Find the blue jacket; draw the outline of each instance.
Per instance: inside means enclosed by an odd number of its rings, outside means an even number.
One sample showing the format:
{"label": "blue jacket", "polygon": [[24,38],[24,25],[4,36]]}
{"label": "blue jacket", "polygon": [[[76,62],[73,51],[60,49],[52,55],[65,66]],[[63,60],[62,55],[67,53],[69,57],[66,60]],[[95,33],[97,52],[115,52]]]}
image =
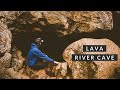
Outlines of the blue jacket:
{"label": "blue jacket", "polygon": [[28,64],[30,66],[34,66],[34,65],[39,58],[42,58],[40,59],[49,61],[54,62],[54,60],[50,58],[39,50],[36,44],[32,43],[31,47],[29,51],[27,59],[28,59],[27,65]]}

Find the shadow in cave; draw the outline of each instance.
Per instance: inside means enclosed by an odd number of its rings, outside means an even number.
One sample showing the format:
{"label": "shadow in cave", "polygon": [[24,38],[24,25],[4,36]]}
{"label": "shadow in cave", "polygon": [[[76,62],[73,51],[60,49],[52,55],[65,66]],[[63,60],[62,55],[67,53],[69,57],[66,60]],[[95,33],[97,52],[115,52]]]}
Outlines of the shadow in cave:
{"label": "shadow in cave", "polygon": [[31,44],[35,39],[35,38],[40,37],[44,40],[44,41],[40,48],[41,51],[46,54],[50,57],[57,61],[64,61],[62,57],[62,53],[64,49],[63,47],[62,49],[62,45],[63,43],[62,39],[57,37],[57,35],[52,32],[50,32],[46,34],[47,33],[32,32],[22,32],[24,33],[20,33],[16,34],[13,38],[13,41],[12,45],[14,45],[19,49],[21,50],[24,57],[26,57],[30,48]]}
{"label": "shadow in cave", "polygon": [[70,35],[65,37],[64,39],[68,45],[73,42],[82,38],[90,38],[99,39],[106,38],[111,40],[117,45],[120,47],[120,14],[113,11],[112,13],[113,21],[113,29],[112,30],[108,30],[98,29],[92,32],[87,33],[83,32],[84,33],[73,33]]}
{"label": "shadow in cave", "polygon": [[108,38],[118,45],[120,48],[120,14],[113,11],[112,13],[113,21],[113,29],[111,30]]}
{"label": "shadow in cave", "polygon": [[82,38],[103,38],[107,37],[107,36],[109,32],[107,31],[101,30],[97,30],[97,31],[89,33],[73,33],[70,35],[62,37],[58,37],[55,32],[46,32],[48,33],[44,32],[41,33],[37,32],[25,32],[16,34],[13,38],[13,42],[12,44],[16,46],[16,47],[22,51],[23,55],[24,56],[26,57],[30,48],[31,44],[34,40],[35,38],[40,37],[44,40],[44,43],[41,45],[40,50],[44,53],[45,53],[50,57],[57,61],[64,61],[62,57],[63,52],[67,46],[76,41]]}
{"label": "shadow in cave", "polygon": [[44,29],[41,33],[39,32],[27,32],[19,33],[14,36],[13,37],[13,42],[12,44],[14,45],[22,51],[23,55],[23,56],[27,56],[31,44],[35,38],[40,37],[44,40],[44,42],[41,47],[42,48],[40,48],[42,52],[47,54],[50,57],[57,61],[64,61],[62,57],[63,52],[67,46],[74,42],[83,38],[93,38],[98,39],[107,38],[113,41],[114,42],[120,47],[120,34],[119,36],[120,32],[119,28],[120,22],[120,15],[114,12],[113,13],[113,24],[114,28],[111,30],[105,30],[97,29],[96,31],[87,33],[77,33],[75,32],[69,35],[62,37],[58,37],[58,36],[55,31],[55,29],[59,30],[60,26],[58,25],[53,25],[46,27],[48,28],[44,28]]}

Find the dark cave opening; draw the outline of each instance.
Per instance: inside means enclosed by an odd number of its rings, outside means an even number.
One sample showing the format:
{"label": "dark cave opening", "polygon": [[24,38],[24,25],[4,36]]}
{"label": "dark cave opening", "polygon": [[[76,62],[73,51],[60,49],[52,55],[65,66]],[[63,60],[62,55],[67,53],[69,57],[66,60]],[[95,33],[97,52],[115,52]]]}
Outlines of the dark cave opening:
{"label": "dark cave opening", "polygon": [[33,32],[32,31],[28,32],[20,32],[16,34],[13,36],[13,40],[12,44],[16,46],[16,47],[22,51],[23,55],[24,56],[26,57],[30,48],[31,43],[32,43],[35,38],[40,37],[44,40],[44,42],[41,47],[42,48],[40,48],[42,52],[47,54],[50,57],[57,61],[64,61],[62,55],[65,48],[72,43],[83,38],[93,38],[98,39],[107,38],[113,41],[114,42],[120,47],[120,39],[119,41],[120,35],[119,36],[120,31],[119,28],[120,22],[120,18],[118,13],[114,12],[113,13],[113,24],[114,28],[111,30],[106,30],[98,29],[93,32],[85,33],[79,33],[73,32],[72,34],[61,37],[58,36],[55,31],[58,30],[59,30],[60,25],[54,25],[48,26],[43,28],[42,32],[37,31]]}
{"label": "dark cave opening", "polygon": [[[19,49],[21,50],[24,57],[26,57],[30,48],[31,44],[35,39],[35,38],[40,37],[44,40],[44,43],[41,45],[40,50],[44,53],[48,55],[50,57],[57,61],[64,61],[62,56],[63,52],[67,46],[76,41],[83,38],[105,38],[108,33],[108,31],[104,32],[106,31],[101,30],[97,30],[97,31],[89,33],[73,33],[70,35],[62,37],[57,37],[59,36],[55,34],[57,33],[51,32],[46,32],[48,33],[44,32],[22,32],[17,34],[13,36],[13,40],[12,45],[14,45]],[[99,35],[98,33],[99,31]]]}
{"label": "dark cave opening", "polygon": [[120,48],[120,14],[113,11],[112,13],[113,21],[113,29],[111,30],[108,38],[118,45]]}
{"label": "dark cave opening", "polygon": [[62,39],[62,38],[57,37],[57,35],[53,33],[47,33],[49,34],[44,33],[34,32],[22,32],[24,33],[19,33],[15,35],[14,34],[13,41],[12,45],[14,45],[19,49],[21,50],[24,57],[26,57],[29,51],[31,44],[35,39],[35,38],[40,37],[44,40],[44,41],[40,48],[41,51],[46,54],[50,57],[57,61],[64,61],[62,57],[62,54],[64,50],[63,44],[64,42]]}
{"label": "dark cave opening", "polygon": [[0,58],[4,56],[4,53],[0,53]]}
{"label": "dark cave opening", "polygon": [[[26,32],[20,33],[15,35],[13,39],[13,43],[12,44],[16,46],[16,47],[22,51],[24,57],[26,57],[30,48],[31,44],[35,38],[40,37],[44,40],[44,42],[41,46],[40,50],[44,53],[45,53],[50,57],[57,61],[64,61],[62,57],[63,52],[66,47],[70,44],[80,39],[85,38],[94,38],[98,39],[103,38],[110,38],[111,40],[111,32],[109,31],[97,30],[99,31],[96,31],[89,33],[74,33],[70,35],[63,37],[58,37],[56,34],[52,33],[47,33],[49,34],[44,33],[32,32],[28,32],[24,33]],[[114,39],[113,37],[113,42],[117,42],[117,46],[118,44],[119,43],[120,43],[119,41],[116,41],[119,39]],[[98,33],[99,32],[99,35]]]}

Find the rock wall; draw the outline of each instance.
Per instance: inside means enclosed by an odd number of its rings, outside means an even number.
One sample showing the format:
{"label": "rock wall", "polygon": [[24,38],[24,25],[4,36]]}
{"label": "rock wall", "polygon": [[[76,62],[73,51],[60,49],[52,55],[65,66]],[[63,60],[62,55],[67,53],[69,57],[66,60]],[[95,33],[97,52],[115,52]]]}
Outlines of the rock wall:
{"label": "rock wall", "polygon": [[8,29],[6,25],[4,25],[1,21],[0,24],[0,65],[1,63],[0,68],[1,66],[0,71],[1,71],[0,74],[1,76],[3,74],[4,70],[5,69],[10,67],[11,57],[10,51],[11,49],[11,41],[12,35],[10,31]]}
{"label": "rock wall", "polygon": [[63,36],[68,35],[74,32],[81,32],[79,33],[84,32],[91,32],[97,30],[99,27],[99,29],[110,30],[114,27],[113,26],[112,13],[109,11],[42,11],[44,12],[38,11],[39,12],[32,11],[34,12],[30,12],[35,18],[35,20],[38,20],[43,19],[47,22],[44,22],[46,26],[49,25],[57,24],[58,25],[56,29],[57,29],[57,31],[58,35],[59,35]]}
{"label": "rock wall", "polygon": [[[76,44],[81,45],[80,43],[85,44],[88,42],[88,39],[82,39],[86,41],[77,41],[71,45],[66,48],[63,57],[66,62],[61,62],[59,65],[55,66],[53,65],[49,66],[45,69],[38,71],[33,71],[28,68],[26,68],[25,63],[26,58],[27,57],[23,56],[23,53],[19,48],[15,46],[13,41],[12,41],[15,35],[17,35],[22,32],[23,33],[33,33],[35,32],[47,35],[50,37],[53,35],[48,33],[52,33],[54,34],[62,40],[67,36],[69,36],[74,33],[80,35],[84,32],[85,33],[89,34],[89,32],[93,32],[96,31],[96,34],[99,34],[98,29],[105,31],[110,31],[114,30],[112,13],[111,11],[0,11],[0,78],[4,78],[9,79],[7,78],[26,79],[31,79],[29,78],[38,79],[59,79],[63,78],[67,79],[74,78],[107,78],[111,77],[114,72],[114,70],[119,63],[118,64],[114,63],[112,64],[108,62],[104,63],[105,62],[94,62],[90,63],[84,62],[86,63],[78,62],[71,62],[70,58],[68,57],[73,53],[75,53],[75,50],[79,48]],[[114,46],[116,48],[112,49],[109,51],[110,53],[115,51],[115,53],[119,54],[119,48],[112,42],[108,40],[104,39],[100,42],[107,45],[110,47]],[[97,40],[90,39],[90,41],[94,43],[92,44],[99,43],[99,41]],[[61,47],[58,44],[58,48],[60,48],[65,47],[63,42]],[[104,67],[105,67],[107,71],[105,73],[105,69],[100,67],[99,68],[100,64]],[[72,76],[71,74],[68,69],[72,69]],[[74,48],[70,50],[69,52],[68,48]],[[74,37],[70,37],[69,39],[72,38],[76,38]],[[108,43],[112,44],[108,45]],[[81,39],[80,37],[78,40]],[[105,65],[108,64],[108,66]],[[12,48],[11,46],[12,43]],[[103,74],[102,72],[103,69]]]}

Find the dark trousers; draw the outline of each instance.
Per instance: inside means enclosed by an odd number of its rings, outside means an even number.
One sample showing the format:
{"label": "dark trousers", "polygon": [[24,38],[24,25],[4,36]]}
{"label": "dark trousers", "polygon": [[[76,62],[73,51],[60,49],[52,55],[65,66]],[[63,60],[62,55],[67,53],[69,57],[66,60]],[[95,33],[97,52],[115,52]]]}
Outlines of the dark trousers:
{"label": "dark trousers", "polygon": [[49,62],[44,60],[40,61],[39,61],[35,63],[35,65],[29,67],[32,69],[39,70],[44,68],[47,67]]}

